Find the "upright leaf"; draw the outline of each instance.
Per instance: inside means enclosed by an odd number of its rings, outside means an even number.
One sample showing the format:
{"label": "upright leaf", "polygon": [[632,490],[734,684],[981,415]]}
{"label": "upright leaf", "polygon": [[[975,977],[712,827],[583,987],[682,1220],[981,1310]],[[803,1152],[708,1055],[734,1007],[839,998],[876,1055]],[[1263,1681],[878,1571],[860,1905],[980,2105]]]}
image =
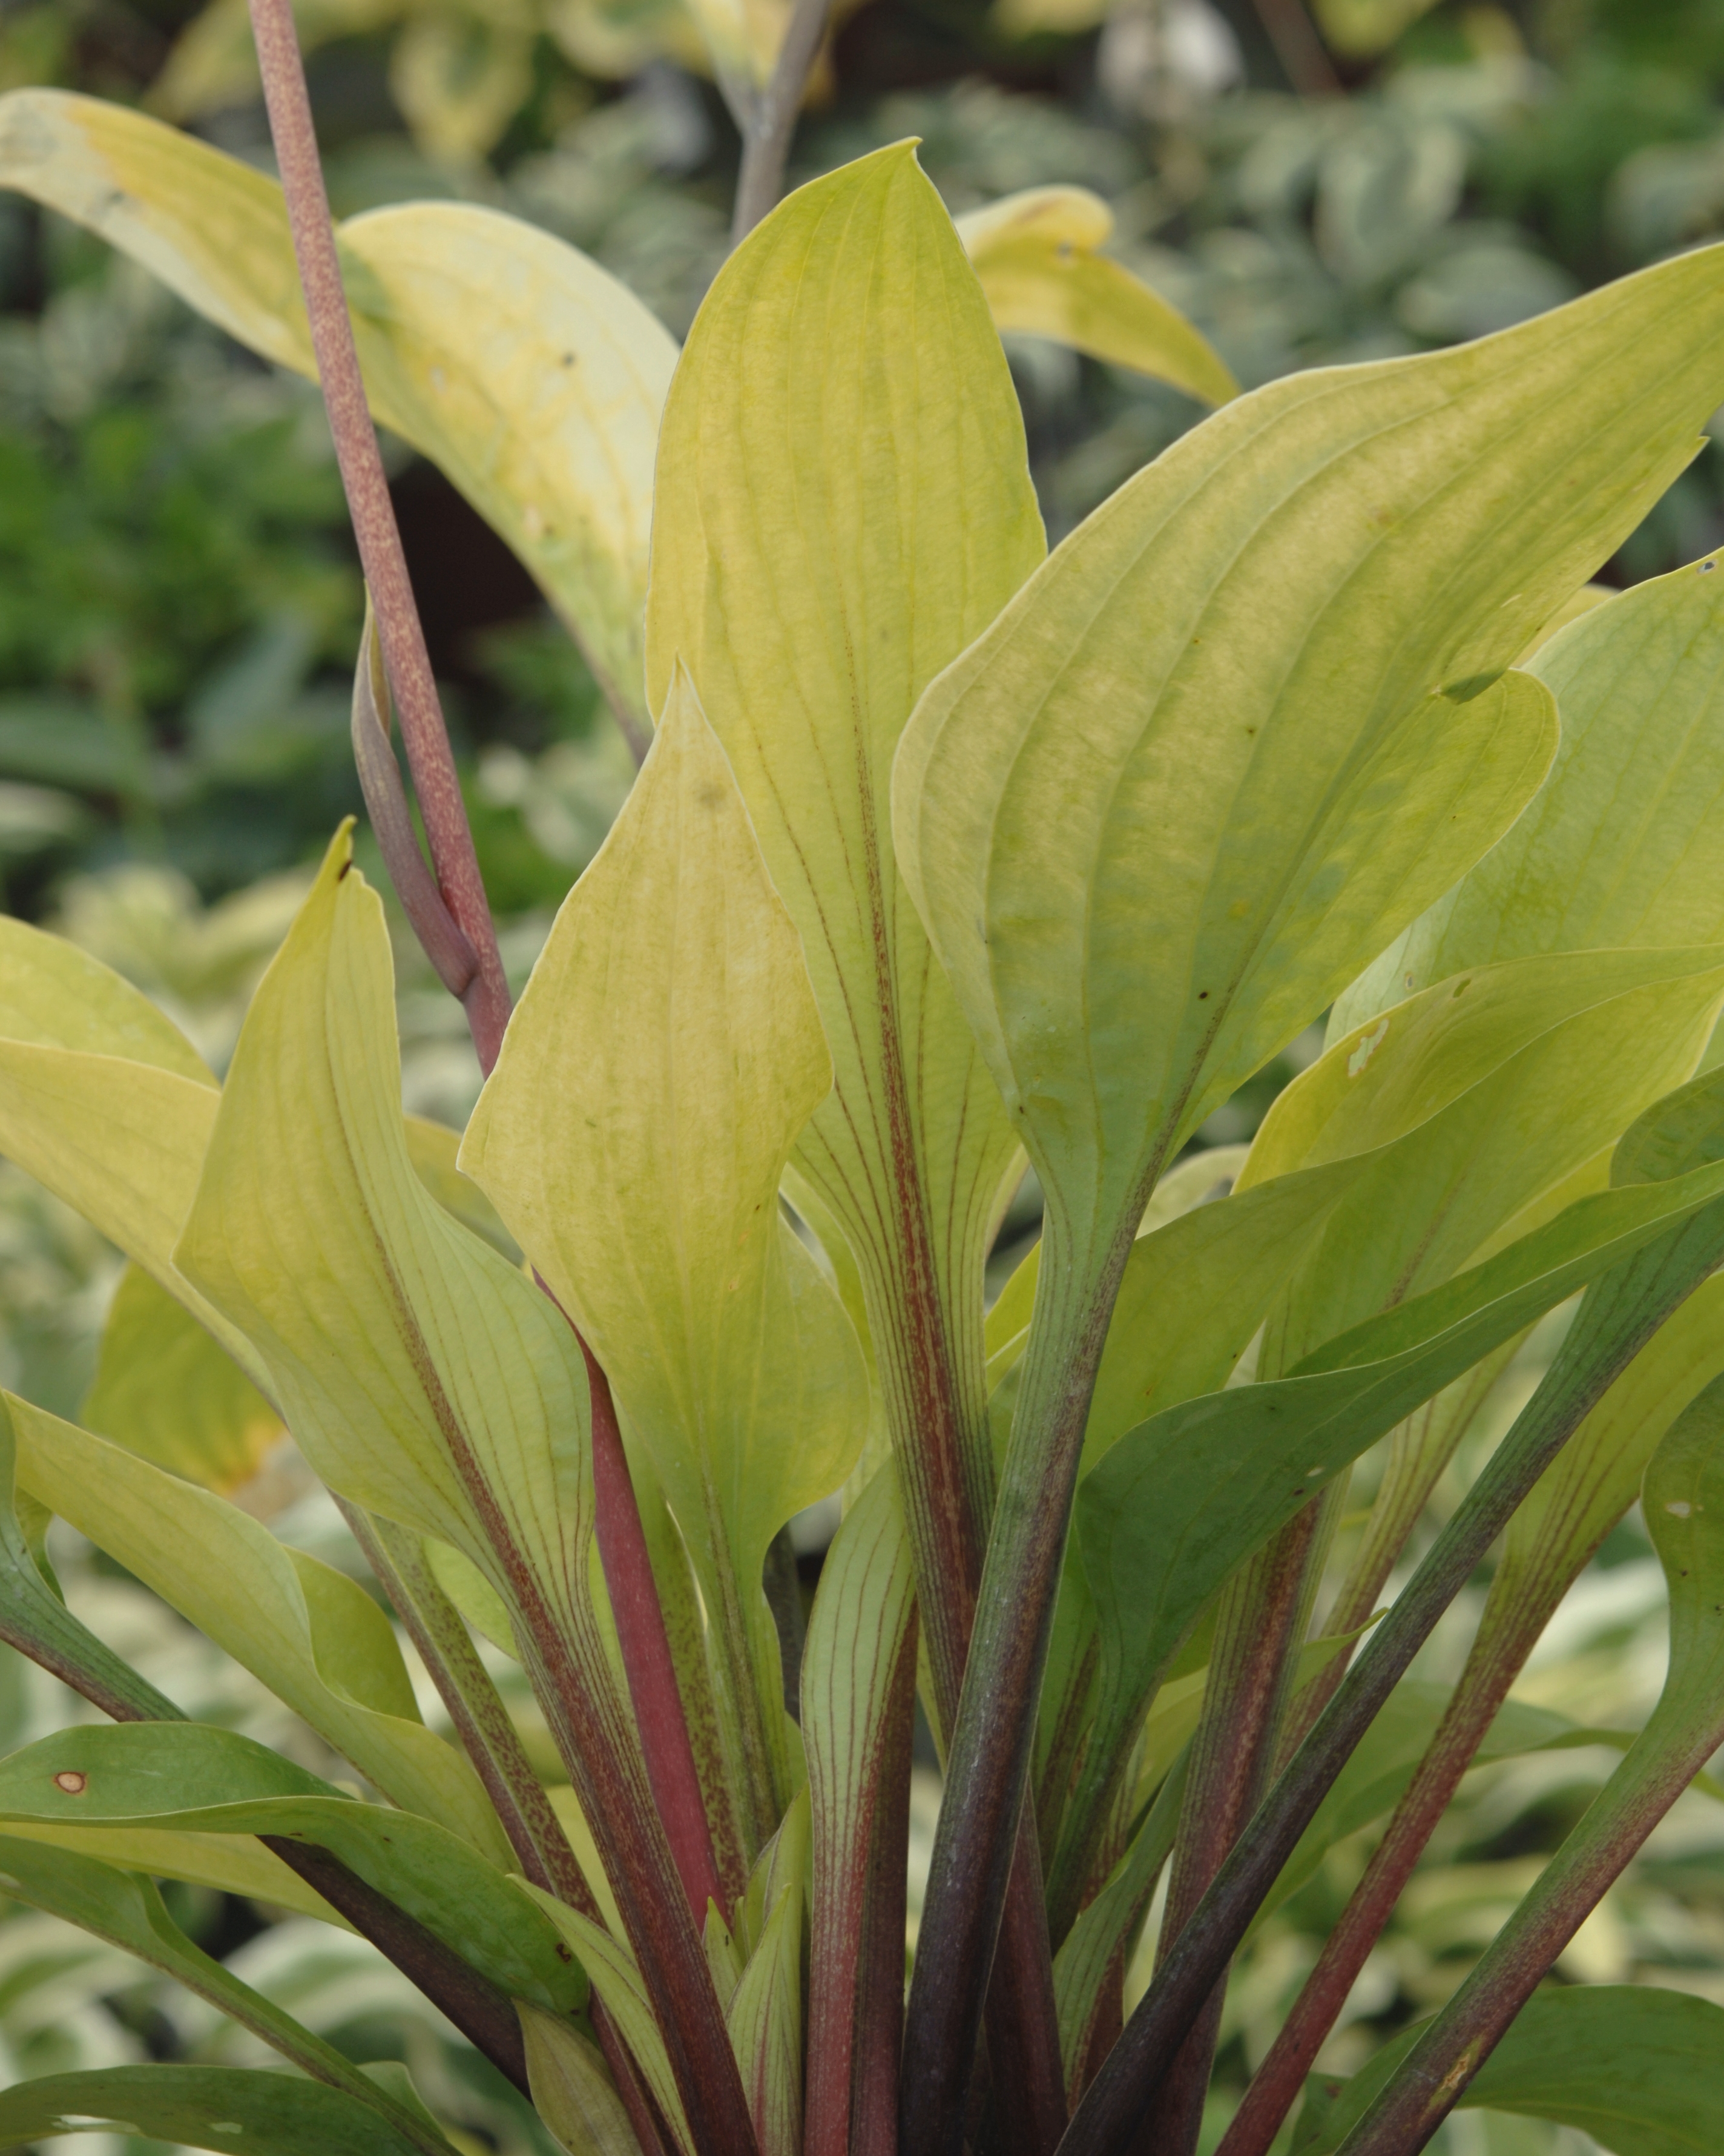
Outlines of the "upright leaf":
{"label": "upright leaf", "polygon": [[776,1629],[759,1584],[768,1546],[783,1521],[841,1484],[866,1434],[868,1383],[849,1322],[808,1252],[778,1213],[777,1183],[795,1136],[830,1088],[831,1067],[795,928],[772,888],[741,795],[685,677],[678,677],[639,780],[599,855],[565,901],[474,1115],[461,1156],[583,1332],[647,1452],[695,1563],[731,1719],[731,1769],[743,1806],[750,1861],[775,1829],[795,1789]]}
{"label": "upright leaf", "polygon": [[439,1207],[418,1180],[403,1137],[389,942],[379,900],[353,872],[346,831],[335,841],[293,929],[257,992],[236,1050],[195,1202],[176,1255],[183,1271],[254,1342],[299,1443],[327,1483],[357,1503],[455,1546],[477,1566],[501,1599],[640,1958],[701,2149],[710,2136],[751,2138],[735,2066],[592,1594],[594,1544],[587,1377],[566,1319],[518,1269]]}
{"label": "upright leaf", "polygon": [[897,739],[919,693],[993,619],[1044,551],[1017,401],[985,301],[938,198],[902,144],[847,167],[793,193],[732,255],[706,299],[671,386],[659,449],[648,629],[649,703],[662,710],[680,660],[730,759],[776,886],[799,932],[834,1068],[834,1087],[803,1136],[798,1164],[840,1223],[860,1266],[889,1416],[900,1449],[941,1712],[954,1703],[991,1478],[982,1372],[980,1271],[990,1208],[1013,1142],[990,1081],[900,882],[890,839],[886,788]]}

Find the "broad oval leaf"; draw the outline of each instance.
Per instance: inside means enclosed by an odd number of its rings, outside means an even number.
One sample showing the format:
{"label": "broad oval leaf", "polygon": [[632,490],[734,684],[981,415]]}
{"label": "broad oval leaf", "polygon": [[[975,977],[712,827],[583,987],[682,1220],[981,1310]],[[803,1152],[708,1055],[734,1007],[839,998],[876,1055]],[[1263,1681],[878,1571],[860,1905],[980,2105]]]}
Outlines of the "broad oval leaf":
{"label": "broad oval leaf", "polygon": [[1101,1268],[1121,1214],[1178,1139],[1340,989],[1360,963],[1501,834],[1536,789],[1557,744],[1553,707],[1542,683],[1503,671],[1541,622],[1579,584],[1692,455],[1696,428],[1717,400],[1724,283],[1717,250],[1686,255],[1481,343],[1414,358],[1294,376],[1238,400],[1188,435],[1090,516],[921,702],[899,754],[893,799],[900,855],[944,963],[1084,1266]]}

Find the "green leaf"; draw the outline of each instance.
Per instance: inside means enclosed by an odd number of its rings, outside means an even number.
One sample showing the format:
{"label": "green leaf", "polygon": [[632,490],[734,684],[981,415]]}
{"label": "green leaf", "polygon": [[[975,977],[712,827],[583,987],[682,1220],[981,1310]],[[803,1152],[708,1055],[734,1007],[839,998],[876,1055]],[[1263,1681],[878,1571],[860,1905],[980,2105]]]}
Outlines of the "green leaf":
{"label": "green leaf", "polygon": [[169,1975],[264,2040],[318,2082],[341,2090],[372,2110],[398,2134],[431,2156],[449,2156],[449,2143],[405,2105],[397,2102],[345,2056],[198,1948],[172,1920],[153,1882],[73,1851],[0,1835],[0,1873],[7,1894],[121,1947]]}
{"label": "green leaf", "polygon": [[807,2144],[822,2156],[849,2145],[856,2094],[883,2046],[895,2055],[901,2018],[906,1835],[916,1633],[913,1572],[896,1478],[888,1467],[875,1475],[847,1513],[824,1561],[810,1620],[802,1669],[802,1727],[808,1761],[812,1829],[807,2122]]}
{"label": "green leaf", "polygon": [[638,2156],[639,2146],[626,2112],[598,2047],[567,2020],[526,2003],[517,2002],[533,2102],[540,2121],[570,2156]]}
{"label": "green leaf", "polygon": [[798,1778],[785,1716],[777,1633],[759,1583],[768,1547],[783,1522],[843,1483],[867,1434],[868,1385],[860,1353],[839,1300],[777,1208],[777,1183],[796,1135],[831,1087],[831,1067],[795,927],[773,891],[731,772],[686,679],[678,676],[637,784],[600,853],[561,909],[471,1121],[460,1159],[498,1207],[604,1367],[620,1407],[643,1443],[692,1559],[707,1612],[752,1859],[777,1825]]}
{"label": "green leaf", "polygon": [[[676,355],[674,340],[625,287],[574,249],[527,223],[471,204],[432,202],[377,211],[345,223],[337,235],[362,368],[374,415],[435,462],[516,552],[577,634],[595,670],[629,713],[641,715],[641,611],[644,601],[653,458],[660,410]],[[83,223],[139,261],[199,311],[265,357],[316,378],[280,188],[262,173],[136,111],[49,90],[15,91],[0,104],[0,181]]]}
{"label": "green leaf", "polygon": [[1464,968],[1538,952],[1647,944],[1706,943],[1724,934],[1724,843],[1715,808],[1724,791],[1724,610],[1715,574],[1721,558],[1716,555],[1617,595],[1569,624],[1526,663],[1557,696],[1563,739],[1546,782],[1511,834],[1401,936],[1342,997],[1331,1021],[1331,1038],[1414,991]]}
{"label": "green leaf", "polygon": [[957,220],[957,229],[999,328],[1052,337],[1094,357],[1131,368],[1162,380],[1210,405],[1219,405],[1238,394],[1239,384],[1208,342],[1178,311],[1119,263],[1098,252],[1113,233],[1114,213],[1101,198],[1084,187],[1040,187],[1015,193]]}
{"label": "green leaf", "polygon": [[[1724,2008],[1696,1995],[1650,1985],[1556,1986],[1535,1994],[1460,2098],[1461,2104],[1552,2120],[1588,2134],[1614,2156],[1705,2156],[1724,2143],[1724,2082],[1717,2066],[1724,2051]],[[1419,2035],[1414,2029],[1388,2046],[1349,2083],[1318,2074],[1295,2136],[1291,2156],[1329,2156]]]}
{"label": "green leaf", "polygon": [[8,1040],[115,1057],[166,1070],[208,1088],[217,1083],[203,1060],[176,1026],[141,992],[74,944],[8,916],[0,916],[0,1036]]}
{"label": "green leaf", "polygon": [[805,1789],[792,1804],[750,1883],[745,1912],[752,1946],[726,2008],[726,2018],[762,2156],[800,2156],[803,2107],[803,1985],[802,1948],[810,1852],[809,1806]]}
{"label": "green leaf", "polygon": [[352,1925],[271,1852],[253,1837],[162,1830],[66,1826],[43,1823],[13,1822],[8,1836],[63,1850],[155,1879],[173,1879],[250,1899],[351,1931]]}
{"label": "green leaf", "polygon": [[379,2118],[377,2111],[340,2090],[284,2073],[220,2066],[147,2064],[45,2076],[0,2091],[0,2141],[11,2145],[104,2129],[233,2156],[409,2156],[424,2145]]}
{"label": "green leaf", "polygon": [[[981,1279],[988,1222],[1014,1140],[899,875],[889,837],[886,793],[897,738],[921,690],[984,628],[1040,558],[1044,547],[1015,393],[986,305],[944,209],[906,145],[896,145],[798,189],[734,252],[706,296],[673,382],[660,440],[648,630],[649,703],[661,710],[680,661],[729,757],[773,881],[799,932],[834,1069],[834,1087],[802,1137],[797,1164],[839,1221],[859,1265],[890,1419],[904,1466],[942,1712],[953,1702],[962,1658],[962,1572],[974,1565],[992,1475],[982,1377]],[[968,1512],[969,1553],[941,1541],[941,1479]]]}
{"label": "green leaf", "polygon": [[361,1803],[239,1733],[185,1722],[78,1727],[55,1734],[0,1759],[0,1818],[77,1825],[180,1827],[195,1832],[280,1835],[324,1847],[508,1992],[564,2012],[582,2003],[582,1975],[551,1925],[501,1868],[487,1862],[446,1828],[413,1814]]}
{"label": "green leaf", "polygon": [[23,1401],[1,1394],[13,1419],[20,1486],[115,1558],[259,1680],[398,1804],[451,1829],[497,1867],[513,1869],[514,1858],[491,1805],[467,1758],[423,1726],[390,1623],[363,1588],[312,1557],[287,1548],[239,1507]]}
{"label": "green leaf", "polygon": [[[1167,1410],[1122,1439],[1080,1488],[1076,1529],[1102,1635],[1104,1702],[1095,1743],[1116,1743],[1139,1712],[1149,1686],[1210,1594],[1239,1563],[1306,1503],[1315,1491],[1410,1410],[1539,1314],[1702,1209],[1724,1188],[1724,1168],[1706,1168],[1676,1183],[1605,1193],[1580,1202],[1488,1263],[1332,1342],[1285,1378],[1215,1393]],[[1619,1202],[1631,1194],[1647,1202],[1632,1214]]]}
{"label": "green leaf", "polygon": [[96,1375],[81,1411],[89,1425],[146,1460],[224,1495],[251,1479],[284,1433],[280,1416],[202,1324],[149,1273],[132,1263],[123,1274],[103,1330]]}

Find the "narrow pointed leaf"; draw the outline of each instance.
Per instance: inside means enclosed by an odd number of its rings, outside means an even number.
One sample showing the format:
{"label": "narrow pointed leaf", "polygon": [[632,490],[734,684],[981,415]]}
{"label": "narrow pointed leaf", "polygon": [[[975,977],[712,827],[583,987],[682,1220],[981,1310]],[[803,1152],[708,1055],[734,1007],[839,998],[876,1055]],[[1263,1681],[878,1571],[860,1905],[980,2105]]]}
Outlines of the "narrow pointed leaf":
{"label": "narrow pointed leaf", "polygon": [[50,1737],[0,1760],[0,1818],[74,1825],[184,1827],[191,1831],[280,1835],[329,1849],[362,1879],[423,1924],[505,1990],[562,2011],[582,2004],[582,1973],[544,1917],[500,1868],[487,1862],[445,1828],[413,1815],[357,1801],[238,1732],[181,1722],[78,1727]]}
{"label": "narrow pointed leaf", "polygon": [[341,2090],[376,2112],[394,2132],[431,2156],[449,2156],[449,2144],[440,2133],[390,2097],[341,2054],[198,1948],[172,1921],[153,1881],[69,1851],[0,1835],[0,1872],[8,1895],[119,1946],[167,1974],[258,2035],[316,2081]]}
{"label": "narrow pointed leaf", "polygon": [[102,2128],[230,2156],[411,2156],[423,2148],[346,2092],[285,2073],[218,2066],[146,2064],[63,2074],[18,2083],[0,2092],[0,2141],[16,2145]]}
{"label": "narrow pointed leaf", "polygon": [[362,1588],[311,1557],[285,1548],[262,1525],[221,1498],[9,1395],[4,1398],[18,1440],[20,1485],[123,1565],[268,1686],[398,1805],[439,1822],[500,1868],[513,1868],[513,1855],[468,1760],[423,1725],[389,1622]]}
{"label": "narrow pointed leaf", "polygon": [[200,1834],[152,1828],[112,1828],[63,1825],[42,1822],[11,1822],[8,1838],[38,1843],[156,1879],[172,1879],[246,1898],[351,1931],[349,1922],[254,1837],[221,1834]]}
{"label": "narrow pointed leaf", "polygon": [[959,218],[957,227],[999,327],[1052,337],[1092,357],[1152,375],[1211,405],[1223,404],[1238,393],[1239,384],[1208,342],[1184,316],[1121,264],[1098,252],[1113,232],[1114,213],[1099,197],[1079,187],[1032,187]]}
{"label": "narrow pointed leaf", "polygon": [[805,1794],[798,1795],[761,1866],[771,1875],[760,1881],[760,1907],[750,1911],[754,1934],[752,1950],[726,2010],[762,2156],[801,2156],[803,2106],[803,1985],[802,1953],[809,1855],[809,1809]]}

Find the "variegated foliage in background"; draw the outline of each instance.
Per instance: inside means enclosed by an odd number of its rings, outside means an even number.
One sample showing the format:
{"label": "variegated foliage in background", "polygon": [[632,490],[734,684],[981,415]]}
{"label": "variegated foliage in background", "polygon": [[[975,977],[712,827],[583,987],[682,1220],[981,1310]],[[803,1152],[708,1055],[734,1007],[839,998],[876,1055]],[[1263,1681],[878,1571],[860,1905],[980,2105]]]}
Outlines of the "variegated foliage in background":
{"label": "variegated foliage in background", "polygon": [[[1101,253],[1106,216],[1073,191],[1038,191],[956,228],[903,144],[800,189],[736,249],[680,352],[636,301],[571,249],[482,210],[435,205],[374,213],[340,232],[373,408],[441,465],[517,549],[577,634],[644,752],[633,793],[557,917],[465,1134],[404,1116],[385,911],[339,831],[248,1010],[223,1082],[158,1008],[73,944],[13,921],[0,934],[0,1149],[126,1254],[86,1431],[11,1394],[0,1402],[0,1631],[110,1717],[46,1733],[0,1761],[0,1870],[13,1892],[167,1974],[288,2061],[290,2076],[213,2062],[44,2075],[0,2093],[0,2136],[33,2140],[91,2118],[212,2149],[447,2151],[454,2144],[407,2076],[369,2072],[184,1935],[151,1881],[201,1882],[368,1933],[518,2084],[561,2146],[613,2156],[1115,2154],[1121,2118],[1172,2156],[1196,2147],[1217,2022],[1198,1999],[1154,2071],[1139,2066],[1182,1964],[1173,1946],[1262,1792],[1271,1811],[1405,1639],[1414,1590],[1370,1628],[1431,1494],[1518,1343],[1580,1298],[1542,1380],[1417,1575],[1454,1561],[1485,1506],[1502,1505],[1507,1548],[1453,1695],[1392,1678],[1292,1831],[1258,1902],[1266,1915],[1384,1814],[1367,1952],[1463,1772],[1593,1734],[1507,1696],[1556,1605],[1643,1485],[1673,1595],[1671,1676],[1608,1789],[1475,1974],[1406,2056],[1309,2104],[1300,2147],[1410,2152],[1462,2097],[1585,2126],[1623,2156],[1724,2135],[1716,2008],[1655,1992],[1516,2010],[1724,1733],[1720,1648],[1724,1096],[1707,1050],[1724,999],[1724,633],[1714,558],[1587,608],[1575,597],[1685,465],[1724,387],[1724,250],[1690,254],[1476,346],[1292,377],[1243,398],[1191,328]],[[136,115],[36,92],[0,102],[0,177],[100,230],[270,360],[310,366],[280,197],[265,179]],[[1048,555],[999,328],[1029,328],[1160,373],[1220,407]],[[66,1608],[46,1552],[57,1517],[154,1592],[316,1734],[316,1763],[183,1707]],[[233,1501],[281,1424],[336,1503],[447,1707],[459,1744],[428,1730],[396,1631],[351,1577],[281,1540]],[[1181,1158],[1212,1110],[1327,1011],[1331,1039],[1241,1156]],[[1230,2130],[1229,2156],[1263,2156],[1326,2035],[1321,1963]],[[916,1694],[947,1770],[907,2009],[903,1947]],[[806,1627],[771,1558],[791,1516],[842,1491],[845,1512]],[[1044,1237],[984,1315],[983,1264],[1028,1158],[1047,1202]],[[1165,1871],[1164,1971],[1126,2028],[1126,1974]],[[619,1435],[649,1569],[629,1573],[606,1536]],[[1352,1466],[1386,1441],[1372,1515],[1337,1540]],[[668,1685],[639,1683],[643,1595],[662,1620]],[[696,1815],[664,1779],[675,1725]],[[1552,2056],[1580,2041],[1594,2078],[1554,2076]]]}

